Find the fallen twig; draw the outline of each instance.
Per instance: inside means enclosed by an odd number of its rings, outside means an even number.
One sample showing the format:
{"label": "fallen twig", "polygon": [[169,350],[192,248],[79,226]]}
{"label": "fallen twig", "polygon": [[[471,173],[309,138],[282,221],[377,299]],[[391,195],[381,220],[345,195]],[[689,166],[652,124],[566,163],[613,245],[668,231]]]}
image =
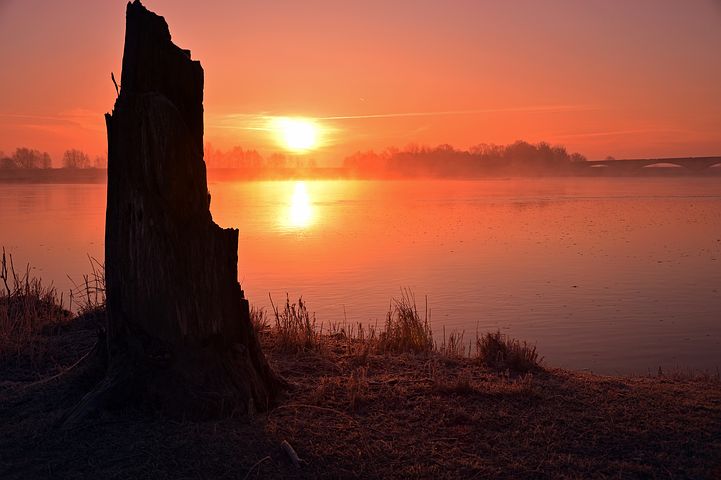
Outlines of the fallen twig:
{"label": "fallen twig", "polygon": [[23,390],[27,390],[29,388],[47,383],[59,378],[68,373],[77,367],[86,359],[92,354],[96,352],[96,350],[99,346],[99,340],[92,348],[75,362],[71,365],[63,369],[55,375],[27,384],[22,386]]}
{"label": "fallen twig", "polygon": [[265,461],[267,460],[271,460],[271,456],[266,456],[261,459],[252,466],[251,467],[246,475],[243,480],[247,480],[252,472],[261,464]]}
{"label": "fallen twig", "polygon": [[296,468],[300,468],[300,463],[301,461],[297,454],[291,445],[285,440],[282,441],[281,446],[284,451],[288,456]]}

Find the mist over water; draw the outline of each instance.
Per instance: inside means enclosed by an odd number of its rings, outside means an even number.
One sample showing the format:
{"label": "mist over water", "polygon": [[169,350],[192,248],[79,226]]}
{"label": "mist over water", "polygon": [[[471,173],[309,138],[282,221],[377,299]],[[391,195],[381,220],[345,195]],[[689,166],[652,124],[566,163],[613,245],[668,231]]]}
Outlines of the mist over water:
{"label": "mist over water", "polygon": [[[643,373],[676,367],[715,371],[721,364],[721,185],[718,178],[613,178],[519,179],[456,181],[339,181],[215,182],[210,174],[211,208],[215,221],[222,226],[240,228],[239,279],[252,304],[269,307],[268,292],[276,303],[302,295],[320,322],[382,322],[391,297],[399,295],[401,286],[413,289],[420,310],[424,309],[426,296],[434,330],[464,331],[467,342],[479,331],[497,330],[537,344],[548,365],[610,373]],[[90,268],[87,255],[103,260],[105,185],[5,185],[0,186],[0,243],[15,255],[16,267],[30,261],[39,275],[66,291],[71,285],[67,275],[79,280]]]}

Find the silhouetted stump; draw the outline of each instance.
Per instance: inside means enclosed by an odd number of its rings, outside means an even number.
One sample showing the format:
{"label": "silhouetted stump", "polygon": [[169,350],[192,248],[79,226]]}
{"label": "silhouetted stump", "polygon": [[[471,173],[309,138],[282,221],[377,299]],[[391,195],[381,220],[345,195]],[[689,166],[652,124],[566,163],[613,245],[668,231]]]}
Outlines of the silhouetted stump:
{"label": "silhouetted stump", "polygon": [[139,400],[175,414],[205,417],[267,408],[283,384],[268,366],[250,322],[248,304],[237,280],[238,229],[222,229],[212,221],[203,152],[203,71],[199,62],[191,60],[190,52],[173,45],[166,21],[136,1],[127,5],[126,32],[120,92],[111,115],[106,113],[108,137],[108,170],[105,263],[108,324],[107,334],[109,362],[106,377],[68,418],[70,423],[99,406],[122,405]]}

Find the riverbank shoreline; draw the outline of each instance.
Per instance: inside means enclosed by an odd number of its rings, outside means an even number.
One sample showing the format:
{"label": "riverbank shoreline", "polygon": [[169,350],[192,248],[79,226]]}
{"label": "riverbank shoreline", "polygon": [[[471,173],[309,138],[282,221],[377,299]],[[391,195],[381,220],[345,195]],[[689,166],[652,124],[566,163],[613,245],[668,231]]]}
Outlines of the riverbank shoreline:
{"label": "riverbank shoreline", "polygon": [[[476,360],[438,351],[422,354],[372,352],[355,337],[338,332],[317,337],[316,348],[291,352],[273,328],[260,328],[260,341],[272,367],[292,385],[280,404],[268,411],[235,418],[199,422],[170,418],[145,410],[130,408],[109,412],[69,430],[58,429],[57,422],[99,376],[97,366],[80,361],[94,346],[103,315],[84,315],[61,326],[43,329],[34,346],[5,359],[0,370],[0,478],[535,478],[717,478],[721,473],[721,383],[718,378],[675,375],[627,377],[604,376],[545,367],[523,373],[485,367]],[[282,446],[285,440],[302,460],[297,467]]]}

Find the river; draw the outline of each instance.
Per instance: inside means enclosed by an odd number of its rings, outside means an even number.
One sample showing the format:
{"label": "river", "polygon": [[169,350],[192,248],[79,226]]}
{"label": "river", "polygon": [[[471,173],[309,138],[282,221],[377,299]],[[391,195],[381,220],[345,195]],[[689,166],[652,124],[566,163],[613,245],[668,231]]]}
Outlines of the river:
{"label": "river", "polygon": [[[302,296],[319,323],[348,322],[382,323],[392,297],[399,297],[402,287],[413,291],[420,311],[428,306],[436,335],[464,330],[466,343],[479,331],[497,330],[536,345],[547,365],[613,374],[644,373],[680,368],[716,373],[721,365],[721,181],[718,177],[509,179],[475,180],[213,182],[211,176],[212,214],[220,226],[240,228],[239,280],[252,304],[268,308],[270,293],[276,303]],[[17,266],[29,262],[43,279],[65,291],[91,269],[87,256],[103,259],[105,184],[0,184],[0,244],[13,254]]]}

